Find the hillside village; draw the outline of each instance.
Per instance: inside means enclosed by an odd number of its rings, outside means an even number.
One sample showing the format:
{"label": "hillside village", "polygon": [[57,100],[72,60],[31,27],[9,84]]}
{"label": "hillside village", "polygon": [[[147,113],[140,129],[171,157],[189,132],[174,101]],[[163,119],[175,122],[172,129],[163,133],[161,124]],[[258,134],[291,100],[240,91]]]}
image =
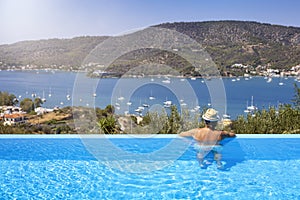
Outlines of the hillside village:
{"label": "hillside village", "polygon": [[246,77],[253,76],[275,77],[293,76],[297,77],[300,76],[300,64],[292,67],[289,69],[274,69],[266,66],[262,66],[260,65],[256,67],[251,66],[251,65],[238,64],[234,64],[226,69],[228,69],[227,75],[230,76],[242,76]]}

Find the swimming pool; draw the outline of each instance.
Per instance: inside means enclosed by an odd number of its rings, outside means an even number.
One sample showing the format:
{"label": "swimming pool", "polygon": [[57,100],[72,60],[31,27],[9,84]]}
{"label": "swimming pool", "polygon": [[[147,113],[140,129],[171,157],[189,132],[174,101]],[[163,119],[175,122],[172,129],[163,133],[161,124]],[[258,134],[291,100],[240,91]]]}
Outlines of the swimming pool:
{"label": "swimming pool", "polygon": [[[218,170],[215,163],[209,164],[206,169],[201,169],[196,159],[196,152],[190,145],[173,161],[168,156],[171,151],[166,153],[166,157],[157,156],[151,158],[150,154],[164,148],[173,142],[173,147],[185,141],[173,135],[141,138],[122,136],[111,136],[107,139],[90,137],[94,142],[107,141],[126,152],[138,156],[136,160],[131,160],[131,157],[117,157],[111,149],[106,149],[106,153],[101,155],[104,159],[100,159],[87,150],[85,142],[80,136],[70,136],[66,135],[56,136],[43,135],[39,136],[25,135],[20,136],[10,135],[0,135],[0,199],[255,199],[300,199],[300,135],[240,135],[235,139],[225,144],[222,152],[223,156],[224,170]],[[130,167],[138,167],[141,163],[152,168],[142,172],[130,171]],[[107,146],[101,146],[102,150]]]}

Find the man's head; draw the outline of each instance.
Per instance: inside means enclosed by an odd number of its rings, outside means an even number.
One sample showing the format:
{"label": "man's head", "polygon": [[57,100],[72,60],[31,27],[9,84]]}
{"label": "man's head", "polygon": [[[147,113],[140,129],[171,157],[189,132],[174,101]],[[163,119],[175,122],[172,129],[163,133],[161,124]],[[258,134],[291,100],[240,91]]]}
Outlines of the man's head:
{"label": "man's head", "polygon": [[219,118],[218,113],[215,109],[211,108],[209,108],[202,117],[205,121],[205,122],[207,125],[210,124],[216,124],[218,122]]}

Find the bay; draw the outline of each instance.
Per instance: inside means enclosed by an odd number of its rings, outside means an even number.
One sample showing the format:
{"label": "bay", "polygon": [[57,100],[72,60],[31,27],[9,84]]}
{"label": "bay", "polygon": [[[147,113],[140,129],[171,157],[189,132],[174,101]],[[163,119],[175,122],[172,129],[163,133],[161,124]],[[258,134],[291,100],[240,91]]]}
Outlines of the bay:
{"label": "bay", "polygon": [[[5,91],[15,94],[20,101],[25,98],[33,98],[38,97],[45,98],[46,102],[42,105],[48,108],[70,106],[83,106],[104,108],[110,104],[115,106],[117,114],[122,114],[127,111],[133,114],[139,106],[144,108],[143,115],[147,110],[164,109],[164,101],[171,101],[180,109],[186,108],[192,112],[197,112],[197,106],[204,107],[209,107],[212,102],[212,95],[209,86],[212,80],[204,80],[198,77],[196,80],[168,77],[126,78],[117,79],[117,78],[96,79],[88,78],[83,73],[56,71],[0,71],[0,91]],[[221,96],[226,104],[226,114],[230,114],[234,120],[238,115],[245,115],[244,111],[247,105],[251,105],[251,98],[253,95],[253,104],[260,109],[287,103],[290,104],[294,94],[294,83],[298,84],[293,77],[285,78],[273,78],[271,82],[262,77],[254,77],[249,79],[241,78],[239,80],[235,78],[224,78],[220,81],[224,86],[224,91],[225,97]],[[215,87],[216,93],[223,92],[223,87]]]}

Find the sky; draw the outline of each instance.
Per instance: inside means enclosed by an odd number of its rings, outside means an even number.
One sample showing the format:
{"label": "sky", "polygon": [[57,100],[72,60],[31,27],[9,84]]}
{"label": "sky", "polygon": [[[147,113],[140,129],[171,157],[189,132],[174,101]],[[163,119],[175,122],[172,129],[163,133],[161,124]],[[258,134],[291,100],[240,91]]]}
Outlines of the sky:
{"label": "sky", "polygon": [[0,44],[11,44],[19,41],[55,38],[72,38],[78,36],[101,36],[105,35],[112,36],[128,32],[153,25],[168,22],[187,22],[219,20],[231,20],[254,21],[266,23],[300,27],[299,13],[300,7],[300,0],[192,0],[0,0]]}

